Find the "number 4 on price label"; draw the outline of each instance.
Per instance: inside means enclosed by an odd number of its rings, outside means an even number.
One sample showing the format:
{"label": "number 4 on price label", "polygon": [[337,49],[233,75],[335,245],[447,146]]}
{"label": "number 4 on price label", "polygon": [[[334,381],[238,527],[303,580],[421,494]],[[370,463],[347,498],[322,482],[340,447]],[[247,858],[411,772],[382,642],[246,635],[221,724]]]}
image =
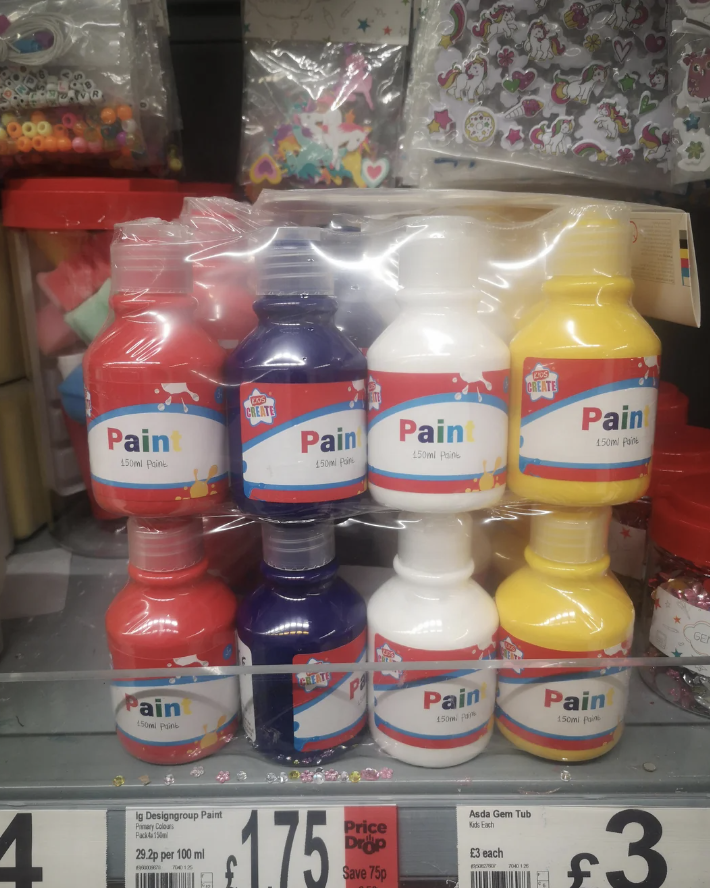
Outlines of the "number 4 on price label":
{"label": "number 4 on price label", "polygon": [[394,806],[356,807],[319,806],[315,807],[226,808],[128,809],[127,814],[126,843],[126,885],[137,888],[398,888],[396,810]]}
{"label": "number 4 on price label", "polygon": [[0,886],[13,885],[17,888],[106,888],[106,811],[47,810],[43,811],[0,811]]}
{"label": "number 4 on price label", "polygon": [[559,888],[705,888],[709,885],[706,837],[710,828],[710,811],[706,808],[621,808],[529,805],[525,807],[503,806],[460,806],[457,810],[459,877],[461,888]]}

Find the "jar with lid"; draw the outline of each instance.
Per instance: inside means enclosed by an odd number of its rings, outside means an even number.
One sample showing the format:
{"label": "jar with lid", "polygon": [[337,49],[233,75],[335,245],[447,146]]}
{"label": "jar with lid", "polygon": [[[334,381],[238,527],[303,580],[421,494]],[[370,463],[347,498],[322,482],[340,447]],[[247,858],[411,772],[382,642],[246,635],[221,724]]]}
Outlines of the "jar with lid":
{"label": "jar with lid", "polygon": [[[710,472],[680,479],[666,495],[654,501],[649,530],[650,538],[647,573],[647,589],[643,609],[642,635],[649,656],[663,658],[662,662],[639,671],[647,684],[663,698],[685,709],[691,709],[710,718]],[[684,657],[707,657],[707,663],[684,666]]]}
{"label": "jar with lid", "polygon": [[609,535],[609,552],[611,559],[611,568],[630,596],[638,613],[643,598],[648,527],[651,515],[652,501],[669,493],[680,478],[705,472],[710,463],[710,429],[685,425],[674,426],[665,422],[655,433],[651,479],[647,495],[635,501],[614,507]]}

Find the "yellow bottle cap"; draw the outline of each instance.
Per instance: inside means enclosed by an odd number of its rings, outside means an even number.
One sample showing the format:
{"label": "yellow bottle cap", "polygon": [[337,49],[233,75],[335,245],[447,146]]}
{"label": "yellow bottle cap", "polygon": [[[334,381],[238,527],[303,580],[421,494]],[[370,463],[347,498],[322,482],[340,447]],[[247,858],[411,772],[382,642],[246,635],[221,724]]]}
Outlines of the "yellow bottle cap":
{"label": "yellow bottle cap", "polygon": [[586,277],[592,276],[615,277],[631,277],[631,258],[630,254],[632,230],[628,213],[622,210],[610,210],[600,206],[567,213],[563,229],[551,232],[546,241],[550,250],[546,262],[547,277],[563,276]]}
{"label": "yellow bottle cap", "polygon": [[611,507],[595,508],[560,508],[532,517],[531,528],[530,547],[535,554],[546,560],[563,564],[583,564],[596,562],[606,557],[609,525],[611,518]]}

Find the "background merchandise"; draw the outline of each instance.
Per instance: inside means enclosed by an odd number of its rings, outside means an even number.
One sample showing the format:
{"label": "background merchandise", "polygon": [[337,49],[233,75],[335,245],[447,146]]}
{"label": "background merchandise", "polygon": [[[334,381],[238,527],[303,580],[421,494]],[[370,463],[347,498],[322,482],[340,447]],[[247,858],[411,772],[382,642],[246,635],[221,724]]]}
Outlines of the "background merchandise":
{"label": "background merchandise", "polygon": [[[708,655],[707,613],[710,609],[708,550],[710,526],[707,504],[710,491],[710,476],[706,473],[678,479],[672,484],[665,496],[654,502],[649,529],[649,543],[647,572],[647,592],[644,602],[644,622],[642,636],[644,652],[651,656],[671,658]],[[665,699],[679,706],[710,716],[710,667],[705,665],[683,666],[658,666],[641,672],[643,679]]]}
{"label": "background merchandise", "polygon": [[638,0],[601,3],[559,2],[518,3],[439,0],[428,5],[416,33],[404,142],[406,154],[400,171],[405,183],[428,186],[435,177],[436,161],[469,160],[468,181],[496,174],[487,162],[479,169],[476,160],[505,162],[519,167],[501,175],[525,178],[531,169],[615,181],[644,188],[670,188],[671,130],[665,4]]}
{"label": "background merchandise", "polygon": [[673,169],[673,183],[684,183],[706,179],[710,163],[710,137],[708,133],[708,111],[710,107],[710,85],[708,81],[708,63],[710,59],[710,26],[706,4],[696,3],[691,0],[672,0],[669,9],[671,20],[669,61],[671,73],[670,83],[672,106],[674,140]]}
{"label": "background merchandise", "polygon": [[673,490],[677,482],[686,476],[702,474],[706,471],[710,454],[710,430],[693,426],[678,426],[657,428],[654,444],[651,481],[647,495],[636,501],[615,507],[610,532],[610,550],[612,570],[620,578],[638,610],[643,595],[647,550],[647,532],[652,510],[653,500],[668,496]]}
{"label": "background merchandise", "polygon": [[160,42],[166,40],[155,23],[155,4],[130,4],[125,0],[82,0],[78,3],[68,3],[64,0],[37,0],[17,10],[14,4],[5,3],[0,11],[6,24],[1,36],[7,49],[0,72],[2,82],[0,155],[5,167],[44,165],[79,173],[82,169],[131,170],[151,168],[157,174],[167,172],[169,129],[180,125],[173,111],[176,99],[169,108],[166,86],[173,77],[162,69],[171,65],[168,54],[160,52]]}
{"label": "background merchandise", "polygon": [[393,182],[404,90],[405,58],[411,11],[407,5],[392,2],[355,4],[330,3],[311,8],[309,0],[293,3],[288,0],[253,0],[246,5],[245,77],[240,182],[252,197],[265,187],[353,186],[369,189]]}

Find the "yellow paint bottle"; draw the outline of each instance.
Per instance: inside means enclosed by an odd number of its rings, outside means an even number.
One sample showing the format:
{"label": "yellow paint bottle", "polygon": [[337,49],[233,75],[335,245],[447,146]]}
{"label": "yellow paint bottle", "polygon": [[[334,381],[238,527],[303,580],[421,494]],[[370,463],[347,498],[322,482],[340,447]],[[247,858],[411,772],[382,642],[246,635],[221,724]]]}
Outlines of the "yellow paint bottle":
{"label": "yellow paint bottle", "polygon": [[[559,509],[532,517],[530,543],[525,552],[527,564],[502,582],[495,596],[500,618],[499,651],[503,659],[591,659],[627,656],[630,650],[635,612],[626,592],[610,571],[606,544],[611,511],[607,508]],[[599,668],[594,665],[578,668],[500,669],[496,717],[499,730],[517,747],[544,758],[562,761],[580,761],[595,758],[612,749],[622,734],[630,672],[623,668]]]}
{"label": "yellow paint bottle", "polygon": [[510,405],[508,486],[515,494],[540,502],[575,506],[612,505],[639,499],[648,489],[658,387],[660,340],[631,304],[633,285],[630,268],[630,218],[598,208],[571,215],[564,228],[551,239],[543,291],[547,303],[511,341],[511,398]]}

